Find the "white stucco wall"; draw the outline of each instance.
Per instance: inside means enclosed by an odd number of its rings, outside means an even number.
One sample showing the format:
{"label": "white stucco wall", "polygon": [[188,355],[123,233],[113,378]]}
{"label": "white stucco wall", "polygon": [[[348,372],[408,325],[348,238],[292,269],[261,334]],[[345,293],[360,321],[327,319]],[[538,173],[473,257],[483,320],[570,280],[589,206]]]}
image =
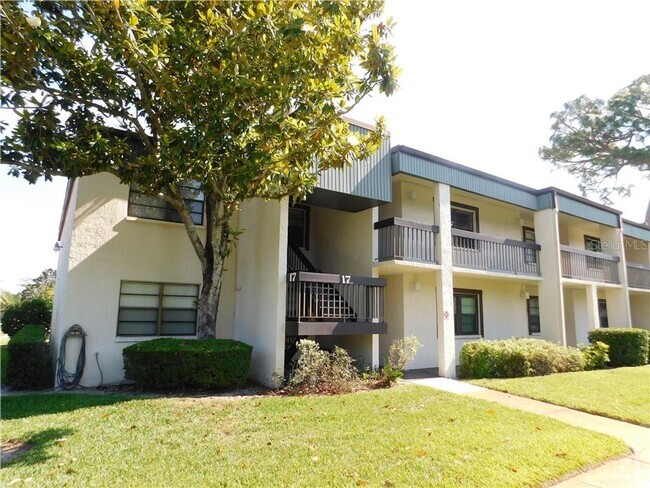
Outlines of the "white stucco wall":
{"label": "white stucco wall", "polygon": [[402,197],[401,180],[394,178],[392,184],[392,201],[379,207],[379,220],[383,220],[392,217],[398,217],[402,218]]}
{"label": "white stucco wall", "polygon": [[[80,324],[87,333],[87,363],[81,383],[88,386],[99,385],[100,375],[95,359],[96,352],[103,372],[103,384],[117,383],[123,379],[122,348],[140,340],[149,340],[153,337],[116,337],[120,284],[122,280],[176,283],[201,284],[200,263],[191,246],[182,224],[127,218],[128,186],[120,184],[116,177],[103,173],[79,179],[76,203],[71,209],[74,220],[74,227],[69,239],[64,239],[62,253],[69,253],[67,283],[59,291],[64,290],[65,296],[58,296],[56,333],[52,335],[52,347],[58,351],[61,335],[73,324]],[[218,337],[233,337],[234,307],[235,265],[237,254],[235,250],[226,263],[217,328]],[[72,370],[77,358],[69,353],[67,369]]]}
{"label": "white stucco wall", "polygon": [[479,233],[521,241],[523,237],[523,226],[534,228],[533,213],[528,210],[487,198],[477,196],[457,190],[452,189],[451,196],[452,202],[479,208]]}
{"label": "white stucco wall", "polygon": [[[570,322],[567,325],[567,345],[572,346],[579,344],[588,344],[588,333],[590,329],[590,321],[588,311],[588,306],[587,293],[589,293],[589,289],[570,289],[565,295],[572,305],[571,309],[572,315]],[[570,324],[573,326],[573,330],[569,330]],[[568,298],[567,294],[570,294],[570,298]]]}
{"label": "white stucco wall", "polygon": [[584,238],[585,235],[602,239],[603,230],[607,227],[600,224],[588,221],[564,214],[560,213],[558,221],[560,236],[560,244],[578,248],[585,249]]}
{"label": "white stucco wall", "polygon": [[383,276],[387,282],[385,293],[385,319],[387,323],[387,333],[379,336],[379,360],[380,364],[384,364],[389,352],[390,345],[393,341],[404,337],[404,314],[405,310],[404,303],[404,276],[401,274]]}
{"label": "white stucco wall", "polygon": [[341,274],[372,277],[373,223],[373,210],[371,209],[355,213],[335,210],[319,207],[311,207],[310,214],[311,233],[310,238],[310,256],[317,267],[326,273]]}
{"label": "white stucco wall", "polygon": [[51,330],[51,339],[50,343],[52,347],[53,359],[55,363],[58,357],[58,339],[67,329],[64,321],[65,317],[66,293],[68,278],[68,271],[70,251],[70,244],[74,221],[74,217],[77,197],[78,185],[76,181],[68,181],[69,200],[67,206],[63,211],[67,213],[62,215],[62,226],[60,230],[60,239],[59,244],[62,246],[58,252],[58,259],[53,304]]}
{"label": "white stucco wall", "polygon": [[626,262],[633,263],[646,266],[650,265],[650,244],[646,241],[626,237],[624,238]]}
{"label": "white stucco wall", "polygon": [[639,328],[650,329],[650,292],[648,293],[634,293],[630,295],[630,303],[632,323],[632,327]]}
{"label": "white stucco wall", "polygon": [[239,227],[245,232],[239,237],[238,254],[242,257],[237,263],[236,312],[235,317],[235,338],[253,346],[251,376],[269,387],[274,383],[273,373],[282,374],[284,365],[286,294],[286,252],[288,241],[288,200],[266,202],[256,199],[242,205],[239,220]]}
{"label": "white stucco wall", "polygon": [[429,224],[437,223],[434,216],[434,183],[406,181],[402,181],[394,190],[399,193],[401,206],[399,210],[400,215],[394,215],[409,220]]}
{"label": "white stucco wall", "polygon": [[[454,275],[454,289],[469,289],[482,291],[483,309],[483,319],[484,339],[488,340],[501,339],[506,339],[514,337],[529,337],[526,299],[522,295],[521,283],[512,280],[495,280],[473,279],[468,277]],[[465,342],[480,340],[481,336],[470,336],[464,337],[456,336],[456,363],[462,346]],[[526,285],[526,291],[531,295],[537,295],[537,289],[532,285]]]}
{"label": "white stucco wall", "polygon": [[416,336],[422,345],[413,362],[409,365],[409,369],[435,368],[439,367],[438,360],[438,345],[436,279],[435,272],[416,274],[404,274],[404,336]]}
{"label": "white stucco wall", "polygon": [[541,338],[562,344],[566,344],[564,298],[562,288],[562,278],[560,256],[560,229],[558,223],[558,213],[556,209],[547,209],[535,212],[534,219],[536,234],[536,241],[541,247],[539,255],[540,268],[542,279],[538,286],[538,293],[540,305]]}
{"label": "white stucco wall", "polygon": [[565,329],[566,345],[572,346],[577,344],[576,333],[575,308],[574,307],[574,290],[563,290],[564,316],[564,323]]}
{"label": "white stucco wall", "polygon": [[631,327],[631,316],[629,299],[627,285],[627,271],[625,259],[625,243],[623,234],[621,229],[602,226],[601,234],[603,241],[603,251],[611,255],[617,256],[619,260],[617,264],[620,282],[620,287],[614,288],[606,288],[605,293],[607,304],[608,319],[611,327]]}

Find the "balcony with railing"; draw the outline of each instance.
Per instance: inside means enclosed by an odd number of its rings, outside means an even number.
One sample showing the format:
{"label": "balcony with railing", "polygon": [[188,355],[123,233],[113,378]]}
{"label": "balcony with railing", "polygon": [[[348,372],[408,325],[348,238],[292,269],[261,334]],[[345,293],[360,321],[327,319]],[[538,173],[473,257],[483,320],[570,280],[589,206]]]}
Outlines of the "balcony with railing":
{"label": "balcony with railing", "polygon": [[598,252],[584,250],[564,245],[560,245],[562,273],[563,277],[587,281],[620,284],[618,269],[619,257]]}
{"label": "balcony with railing", "polygon": [[452,259],[453,265],[458,267],[510,274],[540,276],[539,253],[541,248],[538,244],[491,236],[452,228]]}
{"label": "balcony with railing", "polygon": [[435,234],[439,230],[438,226],[408,220],[395,217],[376,222],[374,226],[378,233],[378,261],[401,260],[428,263],[435,263]]}
{"label": "balcony with railing", "polygon": [[650,266],[645,266],[640,264],[628,262],[626,266],[627,272],[627,278],[628,286],[632,288],[650,289]]}
{"label": "balcony with railing", "polygon": [[386,333],[387,325],[384,319],[384,292],[386,280],[378,278],[298,271],[287,274],[286,315],[286,332],[287,336],[374,334]]}

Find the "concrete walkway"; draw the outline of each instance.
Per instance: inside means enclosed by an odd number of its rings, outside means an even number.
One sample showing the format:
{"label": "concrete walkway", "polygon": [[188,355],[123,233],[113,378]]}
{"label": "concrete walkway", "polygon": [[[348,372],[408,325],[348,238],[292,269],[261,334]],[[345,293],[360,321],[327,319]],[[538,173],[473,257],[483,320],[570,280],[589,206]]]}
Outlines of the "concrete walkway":
{"label": "concrete walkway", "polygon": [[553,418],[568,424],[613,436],[622,440],[634,451],[629,456],[606,463],[592,470],[579,474],[553,486],[559,488],[610,488],[614,487],[629,488],[650,488],[650,429],[632,424],[582,412],[559,406],[488,389],[446,378],[422,378],[409,380],[408,382],[498,403],[513,408]]}

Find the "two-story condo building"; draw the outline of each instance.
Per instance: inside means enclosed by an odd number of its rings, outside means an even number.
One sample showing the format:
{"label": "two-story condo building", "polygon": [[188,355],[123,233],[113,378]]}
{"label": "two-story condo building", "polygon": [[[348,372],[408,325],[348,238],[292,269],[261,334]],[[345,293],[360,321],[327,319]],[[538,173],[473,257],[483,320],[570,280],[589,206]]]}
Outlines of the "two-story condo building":
{"label": "two-story condo building", "polygon": [[[381,365],[392,340],[414,334],[423,345],[411,368],[436,368],[441,376],[454,377],[460,349],[466,341],[516,337],[537,337],[568,345],[587,342],[587,331],[600,327],[650,327],[650,226],[622,220],[620,212],[553,187],[537,190],[403,146],[391,147],[388,139],[373,157],[343,169],[322,172],[315,192],[304,202],[254,200],[243,203],[233,225],[244,231],[226,264],[217,325],[217,336],[244,341],[254,346],[251,376],[269,385],[274,373],[282,373],[300,337],[314,338],[325,347],[336,345],[346,348],[362,365]],[[79,323],[87,333],[86,352],[100,363],[105,384],[124,380],[122,350],[127,345],[161,336],[196,337],[197,300],[201,279],[200,267],[177,214],[163,200],[140,193],[105,173],[69,181],[57,244],[60,250],[51,339],[55,355],[67,328]],[[101,377],[96,362],[89,360],[81,384],[98,385]],[[203,219],[201,195],[188,188],[198,225]],[[372,130],[356,123],[356,131]]]}

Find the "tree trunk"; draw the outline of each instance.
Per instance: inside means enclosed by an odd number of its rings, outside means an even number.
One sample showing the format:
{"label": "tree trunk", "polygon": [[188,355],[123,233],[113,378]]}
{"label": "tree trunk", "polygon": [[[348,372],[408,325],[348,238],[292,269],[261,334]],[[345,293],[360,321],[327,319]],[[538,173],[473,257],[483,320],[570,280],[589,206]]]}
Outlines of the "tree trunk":
{"label": "tree trunk", "polygon": [[[209,272],[203,272],[203,281],[198,306],[198,321],[197,336],[199,339],[208,338],[214,338],[216,334],[216,326],[222,280],[221,279],[222,271],[216,276]],[[223,260],[219,268],[223,270]]]}
{"label": "tree trunk", "polygon": [[225,222],[212,233],[212,238],[206,240],[205,253],[205,258],[202,275],[203,280],[198,307],[198,318],[197,339],[214,338],[216,334],[217,317],[222,283],[222,278],[225,260],[228,256],[230,247],[229,243],[230,233],[229,223]]}
{"label": "tree trunk", "polygon": [[233,207],[218,200],[214,194],[204,190],[205,232],[205,243],[201,241],[189,210],[177,184],[169,185],[170,194],[162,196],[175,207],[180,215],[191,243],[201,263],[202,273],[202,285],[197,308],[198,312],[197,338],[202,339],[215,337],[224,263],[230,253],[231,245],[230,219],[233,214]]}

